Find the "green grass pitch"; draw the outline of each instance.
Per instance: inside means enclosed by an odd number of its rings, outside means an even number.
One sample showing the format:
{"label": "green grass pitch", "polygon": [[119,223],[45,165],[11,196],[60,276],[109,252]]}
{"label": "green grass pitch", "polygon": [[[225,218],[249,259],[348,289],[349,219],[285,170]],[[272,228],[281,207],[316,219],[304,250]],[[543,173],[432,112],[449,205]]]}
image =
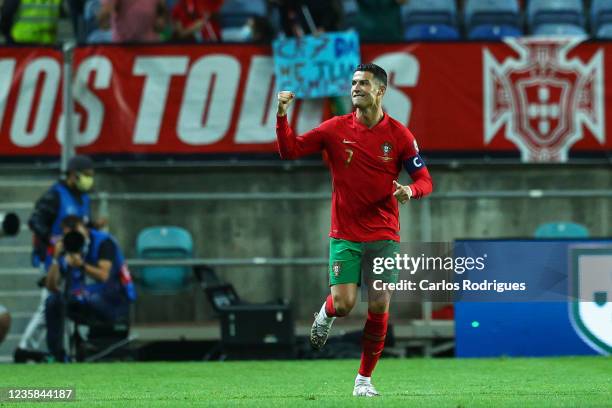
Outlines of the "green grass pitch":
{"label": "green grass pitch", "polygon": [[[254,362],[126,363],[23,365],[0,365],[0,387],[76,387],[76,402],[55,403],[51,406],[86,407],[106,406],[113,407],[195,406],[330,407],[361,406],[438,407],[612,407],[612,357],[568,357],[539,359],[382,359],[372,380],[383,397],[366,399],[351,397],[353,381],[358,365],[358,360],[329,360]],[[42,406],[38,403],[14,403],[0,402],[0,406],[13,407]]]}

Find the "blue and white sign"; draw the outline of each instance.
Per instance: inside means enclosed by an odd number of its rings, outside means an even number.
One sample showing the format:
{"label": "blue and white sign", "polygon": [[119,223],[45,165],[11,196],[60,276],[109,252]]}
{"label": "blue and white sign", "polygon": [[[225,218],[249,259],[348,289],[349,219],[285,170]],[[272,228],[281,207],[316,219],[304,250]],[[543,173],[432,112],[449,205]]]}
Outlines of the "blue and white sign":
{"label": "blue and white sign", "polygon": [[342,32],[325,33],[315,36],[309,35],[299,38],[290,38],[278,39],[273,42],[273,49],[277,90],[285,90],[294,92],[297,98],[314,98],[350,95],[351,79],[355,68],[360,62],[359,38],[356,32],[352,31]]}
{"label": "blue and white sign", "polygon": [[[566,239],[550,240],[540,239],[536,240],[456,240],[455,256],[484,253],[488,254],[486,276],[497,281],[518,280],[524,281],[530,290],[524,292],[526,296],[509,293],[507,297],[503,294],[493,295],[464,292],[455,304],[456,357],[543,356],[612,354],[612,240],[584,239]],[[477,277],[477,272],[465,272],[462,278]]]}

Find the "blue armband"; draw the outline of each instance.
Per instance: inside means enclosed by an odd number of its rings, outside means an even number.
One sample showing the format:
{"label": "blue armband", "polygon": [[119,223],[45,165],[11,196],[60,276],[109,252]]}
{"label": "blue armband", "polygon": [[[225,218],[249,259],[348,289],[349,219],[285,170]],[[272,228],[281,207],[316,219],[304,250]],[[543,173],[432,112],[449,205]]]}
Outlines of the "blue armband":
{"label": "blue armband", "polygon": [[411,174],[419,170],[424,167],[425,167],[425,164],[423,160],[418,153],[416,155],[404,161],[404,166],[408,173]]}

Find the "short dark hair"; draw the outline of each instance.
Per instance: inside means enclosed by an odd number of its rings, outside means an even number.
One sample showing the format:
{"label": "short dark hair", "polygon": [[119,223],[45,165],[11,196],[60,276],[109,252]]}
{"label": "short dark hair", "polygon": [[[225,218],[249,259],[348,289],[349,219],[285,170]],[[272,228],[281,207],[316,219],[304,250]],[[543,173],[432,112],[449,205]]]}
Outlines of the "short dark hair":
{"label": "short dark hair", "polygon": [[386,88],[387,84],[387,74],[385,70],[381,67],[375,64],[371,63],[364,64],[359,64],[356,68],[354,72],[360,71],[369,72],[373,74],[374,78],[381,82]]}
{"label": "short dark hair", "polygon": [[76,172],[93,169],[94,165],[92,159],[87,156],[83,155],[76,155],[69,160],[67,167],[67,172]]}
{"label": "short dark hair", "polygon": [[62,228],[66,228],[72,230],[76,229],[78,225],[85,225],[85,224],[84,220],[80,217],[75,215],[67,215],[61,222],[61,226]]}

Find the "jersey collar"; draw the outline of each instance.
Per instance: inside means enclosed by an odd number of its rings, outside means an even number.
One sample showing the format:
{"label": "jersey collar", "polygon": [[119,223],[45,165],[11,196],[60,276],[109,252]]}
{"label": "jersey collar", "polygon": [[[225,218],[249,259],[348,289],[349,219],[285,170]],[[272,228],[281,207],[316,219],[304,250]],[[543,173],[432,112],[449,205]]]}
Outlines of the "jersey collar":
{"label": "jersey collar", "polygon": [[375,125],[371,128],[370,128],[358,120],[356,115],[356,111],[353,111],[352,115],[353,117],[353,123],[357,126],[361,127],[368,130],[372,130],[372,131],[378,128],[386,127],[386,126],[388,122],[388,115],[387,113],[383,111],[383,118]]}

